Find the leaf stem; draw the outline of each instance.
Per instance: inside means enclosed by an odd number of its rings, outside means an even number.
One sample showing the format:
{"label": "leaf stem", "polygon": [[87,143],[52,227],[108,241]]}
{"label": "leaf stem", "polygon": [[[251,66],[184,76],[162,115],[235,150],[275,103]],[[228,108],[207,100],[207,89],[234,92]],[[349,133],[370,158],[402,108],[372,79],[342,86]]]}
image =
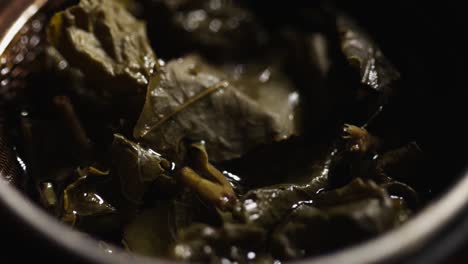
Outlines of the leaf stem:
{"label": "leaf stem", "polygon": [[151,131],[158,128],[160,126],[181,112],[189,106],[197,102],[220,89],[225,88],[229,86],[229,82],[225,81],[221,81],[217,83],[203,90],[203,91],[192,97],[182,104],[172,112],[169,115],[165,116],[156,123],[142,133],[140,137],[144,137],[145,136]]}
{"label": "leaf stem", "polygon": [[60,111],[63,117],[63,118],[74,137],[81,149],[81,152],[85,158],[87,156],[92,152],[93,147],[92,146],[92,141],[89,139],[85,130],[77,115],[74,107],[70,100],[68,96],[56,96],[54,99],[54,103]]}

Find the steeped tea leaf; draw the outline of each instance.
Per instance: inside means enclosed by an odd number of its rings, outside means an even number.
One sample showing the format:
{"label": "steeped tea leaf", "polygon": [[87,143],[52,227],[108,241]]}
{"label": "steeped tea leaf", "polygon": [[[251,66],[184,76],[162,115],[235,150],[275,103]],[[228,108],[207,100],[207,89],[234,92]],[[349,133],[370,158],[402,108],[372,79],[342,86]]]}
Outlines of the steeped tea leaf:
{"label": "steeped tea leaf", "polygon": [[338,30],[341,35],[341,48],[347,59],[350,64],[359,71],[361,82],[365,85],[380,92],[389,93],[389,85],[400,78],[400,74],[398,71],[388,60],[377,45],[366,32],[361,29],[352,19],[343,15],[339,15],[337,18],[337,22]]}
{"label": "steeped tea leaf", "polygon": [[127,139],[121,135],[115,134],[112,148],[114,168],[114,172],[119,178],[123,194],[128,200],[137,204],[141,203],[141,201],[150,184],[158,179],[162,181],[170,182],[171,178],[165,175],[171,168],[171,164],[159,154],[152,150],[141,146]]}
{"label": "steeped tea leaf", "polygon": [[256,102],[238,90],[228,81],[226,76],[196,57],[190,56],[169,62],[161,71],[151,79],[144,108],[134,131],[134,136],[146,143],[172,160],[179,160],[185,156],[182,142],[187,141],[204,141],[211,160],[215,162],[236,158],[260,144],[271,143],[288,137],[291,133],[287,125],[280,123],[276,114],[268,111]]}
{"label": "steeped tea leaf", "polygon": [[133,94],[144,91],[156,64],[156,57],[149,44],[144,23],[136,19],[120,4],[112,0],[82,0],[80,3],[54,15],[48,27],[48,40],[63,56],[72,66],[82,71],[86,78],[97,88],[110,95],[122,93]]}

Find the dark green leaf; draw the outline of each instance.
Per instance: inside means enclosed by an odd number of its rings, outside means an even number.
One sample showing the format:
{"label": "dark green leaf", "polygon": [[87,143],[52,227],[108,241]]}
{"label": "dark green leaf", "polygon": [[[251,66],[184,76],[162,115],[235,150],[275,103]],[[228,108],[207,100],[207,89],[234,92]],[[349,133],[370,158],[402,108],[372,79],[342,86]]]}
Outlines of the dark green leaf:
{"label": "dark green leaf", "polygon": [[341,188],[336,189],[331,191],[324,192],[317,195],[314,200],[314,206],[321,208],[325,208],[334,206],[342,204],[344,201],[349,202],[363,199],[370,198],[382,199],[388,196],[384,189],[381,188],[371,181],[367,182],[359,178],[358,178]]}
{"label": "dark green leaf", "polygon": [[370,37],[367,33],[362,30],[352,19],[343,15],[339,15],[337,18],[337,24],[341,37],[341,48],[349,63],[359,71],[361,82],[362,83],[377,91],[387,93],[391,91],[387,90],[392,83],[400,78],[400,74],[393,65],[389,62],[375,42]]}
{"label": "dark green leaf", "polygon": [[409,212],[407,208],[392,202],[389,195],[381,188],[371,182],[365,182],[359,178],[344,187],[320,194],[309,204],[303,204],[295,207],[291,214],[282,220],[273,231],[272,242],[273,254],[281,259],[286,260],[318,254],[326,250],[338,249],[374,236],[386,231],[400,223],[401,215]]}
{"label": "dark green leaf", "polygon": [[[300,185],[296,184],[285,184],[251,190],[247,194],[243,196],[240,203],[236,206],[235,213],[244,222],[258,225],[269,228],[288,214],[292,208],[303,203],[310,203],[318,193],[333,188],[347,184],[353,177],[357,177],[351,167],[360,168],[366,161],[362,156],[372,152],[374,148],[370,142],[371,135],[366,130],[353,126],[345,125],[343,137],[330,152],[317,169],[309,175],[308,182]],[[339,197],[330,201],[343,202],[344,200]]]}
{"label": "dark green leaf", "polygon": [[414,180],[414,175],[416,175],[421,168],[421,163],[424,159],[424,154],[417,144],[413,142],[405,146],[391,151],[387,152],[378,159],[377,166],[377,173],[383,176],[389,177],[406,182]]}
{"label": "dark green leaf", "polygon": [[250,56],[262,46],[267,40],[266,32],[250,10],[243,8],[239,1],[223,1],[189,0],[175,1],[171,0],[153,1],[141,1],[147,5],[145,11],[151,34],[155,44],[161,52],[175,56],[181,56],[186,52],[195,50],[200,51],[211,59],[220,60],[227,58],[233,58]]}
{"label": "dark green leaf", "polygon": [[115,133],[112,148],[114,169],[113,172],[119,177],[122,190],[122,192],[128,200],[136,204],[140,204],[144,195],[152,182],[158,180],[167,182],[171,182],[171,178],[166,175],[171,168],[170,162],[160,156],[161,155],[150,149],[142,147],[138,144],[126,139],[121,135]]}
{"label": "dark green leaf", "polygon": [[63,203],[63,207],[62,220],[75,226],[79,229],[97,236],[102,236],[111,237],[115,235],[120,226],[120,220],[117,213],[117,209],[104,198],[99,192],[98,187],[99,183],[107,181],[109,172],[104,172],[92,167],[87,167],[83,169],[79,168],[77,170],[78,179],[65,188],[62,199]]}
{"label": "dark green leaf", "polygon": [[143,92],[156,65],[156,57],[149,44],[144,23],[137,20],[122,6],[113,0],[81,0],[79,4],[54,15],[48,28],[48,40],[61,53],[71,66],[79,69],[90,82],[104,94],[117,94],[121,93],[134,94]]}
{"label": "dark green leaf", "polygon": [[167,255],[169,246],[175,239],[175,228],[172,224],[173,210],[171,203],[164,202],[162,203],[158,203],[154,208],[145,210],[137,215],[132,222],[125,227],[124,232],[124,241],[129,250],[135,253],[151,256],[163,256]]}
{"label": "dark green leaf", "polygon": [[185,156],[182,142],[186,140],[197,141],[204,141],[211,160],[215,162],[239,157],[259,144],[271,143],[288,137],[291,131],[287,125],[281,123],[276,113],[271,113],[256,102],[241,92],[230,83],[225,75],[206,64],[197,57],[190,56],[185,58],[172,61],[158,74],[151,79],[144,108],[134,132],[135,137],[143,141],[172,160],[182,160]]}
{"label": "dark green leaf", "polygon": [[181,231],[178,241],[172,248],[172,253],[175,258],[179,260],[201,262],[217,262],[222,258],[226,258],[239,263],[246,263],[255,259],[261,259],[266,258],[270,260],[265,263],[271,263],[272,261],[264,252],[264,248],[267,236],[266,230],[252,225],[227,223],[219,228],[215,228],[202,224],[195,224]]}
{"label": "dark green leaf", "polygon": [[113,213],[117,210],[112,206],[112,205],[104,200],[96,191],[95,184],[88,179],[88,175],[83,175],[74,182],[67,187],[64,192],[64,208],[65,214],[71,214],[80,216],[101,215]]}
{"label": "dark green leaf", "polygon": [[242,197],[241,201],[236,207],[234,213],[236,217],[245,223],[256,225],[266,228],[270,228],[287,215],[295,204],[307,201],[311,198],[308,193],[304,192],[303,186],[291,185],[284,185],[282,186],[276,186],[252,190]]}
{"label": "dark green leaf", "polygon": [[233,86],[253,100],[266,111],[275,115],[278,121],[286,129],[285,133],[290,134],[300,134],[300,118],[299,114],[300,94],[292,82],[281,70],[278,66],[279,62],[271,63],[258,62],[247,64],[228,64],[223,66],[223,70],[230,79]]}

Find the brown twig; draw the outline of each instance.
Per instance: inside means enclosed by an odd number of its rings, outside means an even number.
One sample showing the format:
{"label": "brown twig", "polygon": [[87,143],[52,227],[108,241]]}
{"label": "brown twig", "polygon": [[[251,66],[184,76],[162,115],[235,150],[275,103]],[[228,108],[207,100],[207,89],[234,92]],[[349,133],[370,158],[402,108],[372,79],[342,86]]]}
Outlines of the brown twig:
{"label": "brown twig", "polygon": [[73,105],[69,98],[66,96],[56,96],[54,99],[54,103],[59,110],[62,116],[68,127],[72,133],[75,140],[81,150],[81,154],[85,156],[85,157],[90,155],[93,149],[92,142],[89,138],[81,122],[80,121]]}
{"label": "brown twig", "polygon": [[[23,143],[26,159],[27,164],[29,164],[32,168],[34,165],[33,140],[32,129],[32,125],[31,121],[27,115],[22,113],[20,119],[20,124]],[[28,170],[32,170],[30,167]]]}

